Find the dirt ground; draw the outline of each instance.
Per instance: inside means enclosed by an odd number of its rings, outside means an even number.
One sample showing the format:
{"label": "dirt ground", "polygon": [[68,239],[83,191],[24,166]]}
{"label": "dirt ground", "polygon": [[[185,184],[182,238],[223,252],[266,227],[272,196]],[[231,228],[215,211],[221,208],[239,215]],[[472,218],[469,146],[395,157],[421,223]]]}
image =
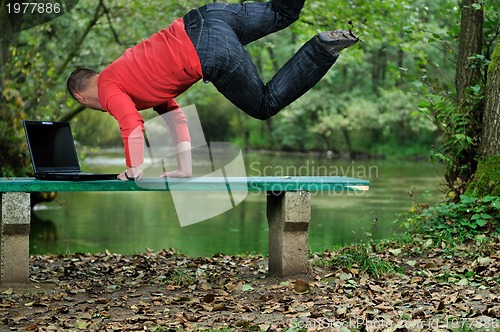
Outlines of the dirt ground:
{"label": "dirt ground", "polygon": [[336,331],[500,331],[500,245],[496,243],[485,249],[478,255],[469,255],[467,246],[463,248],[463,254],[449,254],[445,249],[414,250],[410,247],[387,247],[375,256],[392,265],[394,271],[378,277],[362,271],[358,265],[341,268],[328,264],[340,253],[329,251],[312,255],[310,275],[301,278],[279,279],[266,277],[267,259],[261,256],[238,256],[218,255],[208,258],[191,258],[171,250],[133,255],[122,255],[109,253],[42,256],[32,257],[30,263],[31,283],[29,287],[3,287],[0,294],[0,331],[205,331],[311,331],[315,330]]}

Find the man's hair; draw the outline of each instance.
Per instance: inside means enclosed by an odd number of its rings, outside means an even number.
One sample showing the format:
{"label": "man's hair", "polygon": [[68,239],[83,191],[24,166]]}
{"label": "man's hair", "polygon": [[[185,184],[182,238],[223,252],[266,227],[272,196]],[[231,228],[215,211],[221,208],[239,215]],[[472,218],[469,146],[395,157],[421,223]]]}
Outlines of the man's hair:
{"label": "man's hair", "polygon": [[80,92],[86,89],[89,83],[91,78],[98,74],[96,71],[90,69],[84,68],[79,68],[72,72],[69,77],[67,81],[67,87],[68,91],[72,97],[76,99],[74,93],[76,92]]}

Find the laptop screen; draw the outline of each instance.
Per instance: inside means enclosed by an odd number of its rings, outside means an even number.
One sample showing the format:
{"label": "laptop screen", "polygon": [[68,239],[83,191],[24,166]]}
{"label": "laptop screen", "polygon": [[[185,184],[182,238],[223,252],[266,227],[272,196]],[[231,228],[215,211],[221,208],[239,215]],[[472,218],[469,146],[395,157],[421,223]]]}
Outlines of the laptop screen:
{"label": "laptop screen", "polygon": [[79,163],[69,123],[33,121],[24,121],[24,125],[34,169],[35,173],[42,172],[80,171]]}

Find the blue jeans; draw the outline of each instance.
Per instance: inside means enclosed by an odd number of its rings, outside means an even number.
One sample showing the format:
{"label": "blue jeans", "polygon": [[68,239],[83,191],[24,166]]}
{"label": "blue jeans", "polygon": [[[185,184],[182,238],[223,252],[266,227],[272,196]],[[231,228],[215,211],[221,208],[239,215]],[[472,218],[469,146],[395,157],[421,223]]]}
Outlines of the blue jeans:
{"label": "blue jeans", "polygon": [[274,115],[301,96],[316,84],[327,72],[338,58],[329,53],[320,43],[316,35],[299,49],[297,53],[282,67],[268,83],[264,84],[259,76],[258,70],[243,47],[244,45],[289,26],[298,18],[305,0],[272,0],[268,2],[249,2],[234,4],[212,3],[191,11],[183,17],[187,34],[191,39],[200,59],[204,81],[211,81],[219,92],[239,108],[254,118],[265,120]]}

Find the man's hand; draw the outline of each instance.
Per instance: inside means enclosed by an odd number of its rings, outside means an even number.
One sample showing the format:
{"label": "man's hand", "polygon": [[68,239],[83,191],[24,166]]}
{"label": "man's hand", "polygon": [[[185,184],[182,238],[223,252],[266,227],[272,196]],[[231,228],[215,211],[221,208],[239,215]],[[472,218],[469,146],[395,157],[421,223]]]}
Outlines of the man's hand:
{"label": "man's hand", "polygon": [[185,173],[179,170],[175,170],[173,171],[164,172],[159,176],[164,178],[166,177],[177,178],[189,178],[193,175]]}
{"label": "man's hand", "polygon": [[191,144],[188,140],[177,144],[176,147],[176,154],[178,165],[178,169],[173,171],[166,171],[164,168],[164,172],[159,177],[169,177],[184,178],[188,178],[192,176],[192,163],[191,148]]}
{"label": "man's hand", "polygon": [[140,167],[136,167],[130,168],[132,167],[128,167],[126,168],[128,169],[121,173],[117,176],[118,179],[124,181],[128,181],[141,180],[143,176],[143,173]]}

